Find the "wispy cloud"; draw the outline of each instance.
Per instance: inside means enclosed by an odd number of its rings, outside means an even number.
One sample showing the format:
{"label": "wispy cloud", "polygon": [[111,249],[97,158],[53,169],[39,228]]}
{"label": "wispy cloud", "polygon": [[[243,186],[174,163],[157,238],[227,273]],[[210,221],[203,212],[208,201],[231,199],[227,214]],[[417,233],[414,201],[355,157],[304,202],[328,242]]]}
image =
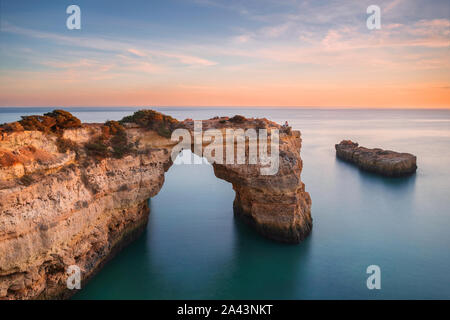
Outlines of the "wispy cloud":
{"label": "wispy cloud", "polygon": [[393,0],[385,6],[383,8],[383,13],[386,13],[392,10],[396,7],[405,0]]}
{"label": "wispy cloud", "polygon": [[441,94],[449,86],[450,64],[448,57],[450,34],[450,21],[444,12],[450,5],[443,0],[427,1],[378,0],[382,11],[382,30],[368,30],[366,26],[366,8],[373,2],[368,0],[349,2],[338,0],[321,1],[271,0],[190,0],[182,3],[183,9],[175,18],[169,14],[168,5],[162,2],[156,5],[164,8],[150,18],[129,20],[116,13],[127,28],[94,28],[77,33],[67,32],[23,25],[14,20],[14,16],[3,18],[1,32],[6,42],[0,48],[1,67],[0,84],[2,89],[1,102],[19,99],[25,90],[37,100],[42,92],[55,96],[57,91],[77,91],[86,93],[84,99],[103,95],[114,101],[133,97],[138,101],[153,98],[163,104],[170,104],[174,101],[200,101],[205,104],[211,101],[256,104],[272,101],[286,104],[319,103],[328,95],[337,101],[346,101],[356,104],[353,93],[361,90],[375,98],[379,95],[386,96],[380,103],[388,104],[388,96],[400,99],[399,88],[415,91],[418,102],[423,96],[433,102],[432,94]]}
{"label": "wispy cloud", "polygon": [[133,46],[137,41],[132,42],[125,40],[114,40],[106,38],[96,37],[79,37],[65,36],[52,33],[38,31],[15,26],[4,21],[2,27],[2,32],[10,33],[34,38],[43,39],[78,48],[85,48],[118,53],[130,53],[139,57],[146,57],[150,56],[171,58],[179,62],[179,63],[191,66],[204,66],[202,67],[212,66],[218,63],[200,57],[187,54],[182,52],[169,50],[161,50],[145,49],[143,44],[137,44],[137,46]]}
{"label": "wispy cloud", "polygon": [[145,57],[147,55],[139,50],[133,48],[129,48],[131,49],[128,49],[128,53],[129,52],[137,56],[141,57]]}

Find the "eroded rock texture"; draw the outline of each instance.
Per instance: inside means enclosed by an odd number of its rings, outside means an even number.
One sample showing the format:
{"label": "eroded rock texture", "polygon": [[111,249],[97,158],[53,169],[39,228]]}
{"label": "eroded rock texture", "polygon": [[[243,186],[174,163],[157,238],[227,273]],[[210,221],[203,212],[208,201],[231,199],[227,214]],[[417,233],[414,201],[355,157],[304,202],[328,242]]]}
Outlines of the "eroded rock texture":
{"label": "eroded rock texture", "polygon": [[[254,227],[257,231],[266,237],[277,241],[289,243],[299,243],[311,232],[312,222],[310,210],[311,206],[311,200],[309,195],[305,190],[305,186],[300,177],[303,163],[300,157],[301,139],[299,131],[286,132],[281,126],[265,119],[246,120],[244,123],[222,124],[223,118],[204,121],[205,128],[217,128],[222,130],[230,128],[236,129],[243,128],[265,129],[270,133],[270,129],[278,129],[280,133],[279,150],[279,169],[275,175],[261,175],[261,163],[253,165],[226,164],[226,160],[219,164],[213,163],[215,175],[220,178],[232,183],[236,195],[233,205],[235,215]],[[248,163],[249,144],[247,140],[246,151],[246,163]]]}
{"label": "eroded rock texture", "polygon": [[[78,128],[66,129],[55,134],[38,131],[0,131],[0,299],[30,299],[67,298],[75,292],[66,289],[67,269],[71,264],[81,267],[83,284],[91,277],[120,249],[139,235],[145,228],[149,216],[148,199],[159,193],[164,181],[164,174],[172,164],[171,151],[176,143],[166,137],[165,127],[157,126],[146,127],[131,122],[124,125],[126,136],[115,133],[114,125],[106,129],[104,124],[85,124]],[[301,145],[300,133],[287,131],[280,134],[280,167],[278,173],[272,176],[262,176],[258,165],[213,164],[216,176],[232,183],[236,196],[234,203],[235,213],[253,226],[265,236],[280,241],[297,243],[307,236],[312,226],[310,211],[311,201],[300,178],[302,163],[299,152]],[[266,120],[246,119],[237,123],[230,121],[226,117],[205,121],[205,127],[223,129],[231,127],[245,128],[250,127],[281,128],[276,124]],[[106,151],[99,146],[98,137],[114,135]],[[192,121],[186,120],[179,126],[191,129]],[[121,142],[121,148],[113,144]]]}
{"label": "eroded rock texture", "polygon": [[355,164],[360,168],[364,170],[387,176],[401,176],[411,174],[415,172],[417,168],[416,161],[416,156],[408,153],[400,153],[388,150],[378,149],[380,148],[370,149],[363,147],[359,147],[358,144],[349,140],[344,140],[335,145],[336,153],[337,157],[344,160]]}

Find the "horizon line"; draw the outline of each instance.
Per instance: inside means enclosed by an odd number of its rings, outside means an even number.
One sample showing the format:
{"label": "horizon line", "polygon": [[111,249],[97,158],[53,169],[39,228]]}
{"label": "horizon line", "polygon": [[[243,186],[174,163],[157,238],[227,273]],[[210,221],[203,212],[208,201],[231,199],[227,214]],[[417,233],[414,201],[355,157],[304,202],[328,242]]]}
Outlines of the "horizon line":
{"label": "horizon line", "polygon": [[93,106],[60,106],[56,105],[38,106],[0,106],[0,109],[4,109],[9,108],[13,109],[34,108],[62,108],[60,109],[69,108],[139,108],[145,109],[158,108],[193,108],[206,109],[221,108],[240,109],[238,108],[249,109],[257,108],[264,109],[329,109],[344,110],[351,109],[372,110],[376,109],[393,110],[450,110],[450,106],[438,107],[376,107],[368,106],[364,107],[360,106],[272,106],[268,105],[260,106],[251,105],[253,106],[225,105],[213,105],[209,106],[205,105],[154,105],[134,106],[130,105],[110,106],[105,105]]}

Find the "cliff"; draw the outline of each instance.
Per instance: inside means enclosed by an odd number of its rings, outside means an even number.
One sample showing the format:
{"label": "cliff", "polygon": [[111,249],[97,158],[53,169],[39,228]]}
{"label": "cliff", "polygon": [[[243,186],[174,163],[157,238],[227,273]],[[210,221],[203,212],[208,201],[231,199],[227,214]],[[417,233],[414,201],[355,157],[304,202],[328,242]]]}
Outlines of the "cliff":
{"label": "cliff", "polygon": [[336,156],[341,159],[355,164],[361,169],[386,176],[401,176],[411,174],[415,172],[417,168],[416,161],[416,156],[408,153],[400,153],[388,150],[378,149],[380,148],[370,149],[358,146],[358,144],[349,140],[344,140],[335,145],[336,152]]}
{"label": "cliff", "polygon": [[[169,117],[151,111],[134,114],[120,123],[112,121],[104,124],[82,124],[67,118],[66,114],[49,114],[48,118],[33,118],[0,127],[0,299],[35,299],[66,298],[75,292],[66,288],[67,269],[71,264],[81,267],[83,284],[87,281],[119,250],[135,238],[145,229],[149,216],[148,199],[159,193],[164,181],[164,174],[172,164],[171,154],[176,142],[170,140],[170,133],[177,127],[192,131],[193,121],[179,122]],[[281,128],[280,140],[279,169],[275,175],[260,175],[260,164],[213,164],[216,176],[232,183],[236,196],[234,203],[235,214],[251,225],[263,235],[278,241],[298,243],[308,235],[312,226],[310,211],[311,201],[300,178],[302,163],[300,156],[301,139],[299,132],[282,129],[279,125],[265,119],[215,118],[203,122],[206,128],[216,128],[223,131],[228,128]],[[192,151],[197,151],[192,143]],[[209,144],[202,144],[203,149]]]}

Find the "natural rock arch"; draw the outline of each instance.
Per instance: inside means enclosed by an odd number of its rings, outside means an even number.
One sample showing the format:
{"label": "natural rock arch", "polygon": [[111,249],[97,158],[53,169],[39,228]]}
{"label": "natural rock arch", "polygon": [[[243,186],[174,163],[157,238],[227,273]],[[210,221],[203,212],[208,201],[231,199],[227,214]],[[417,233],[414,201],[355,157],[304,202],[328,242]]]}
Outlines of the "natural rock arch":
{"label": "natural rock arch", "polygon": [[[48,298],[67,297],[75,292],[66,289],[66,268],[71,265],[79,265],[83,274],[83,281],[87,281],[119,250],[145,229],[149,216],[148,200],[159,192],[164,182],[164,174],[172,164],[171,152],[176,143],[152,130],[130,122],[126,127],[126,134],[130,142],[137,146],[136,153],[119,158],[107,157],[97,161],[81,160],[73,150],[62,153],[58,149],[58,137],[38,131],[27,131],[2,133],[0,143],[0,158],[14,159],[0,169],[0,298],[12,299]],[[308,235],[312,227],[312,221],[310,213],[311,201],[300,178],[303,163],[300,157],[301,139],[298,131],[280,133],[279,170],[275,175],[261,176],[259,165],[213,164],[215,176],[231,183],[236,194],[233,206],[235,215],[247,222],[263,235],[274,240],[291,243],[298,243]],[[103,124],[85,124],[79,128],[63,130],[62,137],[81,146],[103,132]],[[279,125],[267,120],[246,119],[235,126],[242,128],[261,126],[280,129]],[[220,129],[236,125],[218,118],[205,121],[205,128],[216,127]],[[190,128],[187,121],[183,127]]]}

